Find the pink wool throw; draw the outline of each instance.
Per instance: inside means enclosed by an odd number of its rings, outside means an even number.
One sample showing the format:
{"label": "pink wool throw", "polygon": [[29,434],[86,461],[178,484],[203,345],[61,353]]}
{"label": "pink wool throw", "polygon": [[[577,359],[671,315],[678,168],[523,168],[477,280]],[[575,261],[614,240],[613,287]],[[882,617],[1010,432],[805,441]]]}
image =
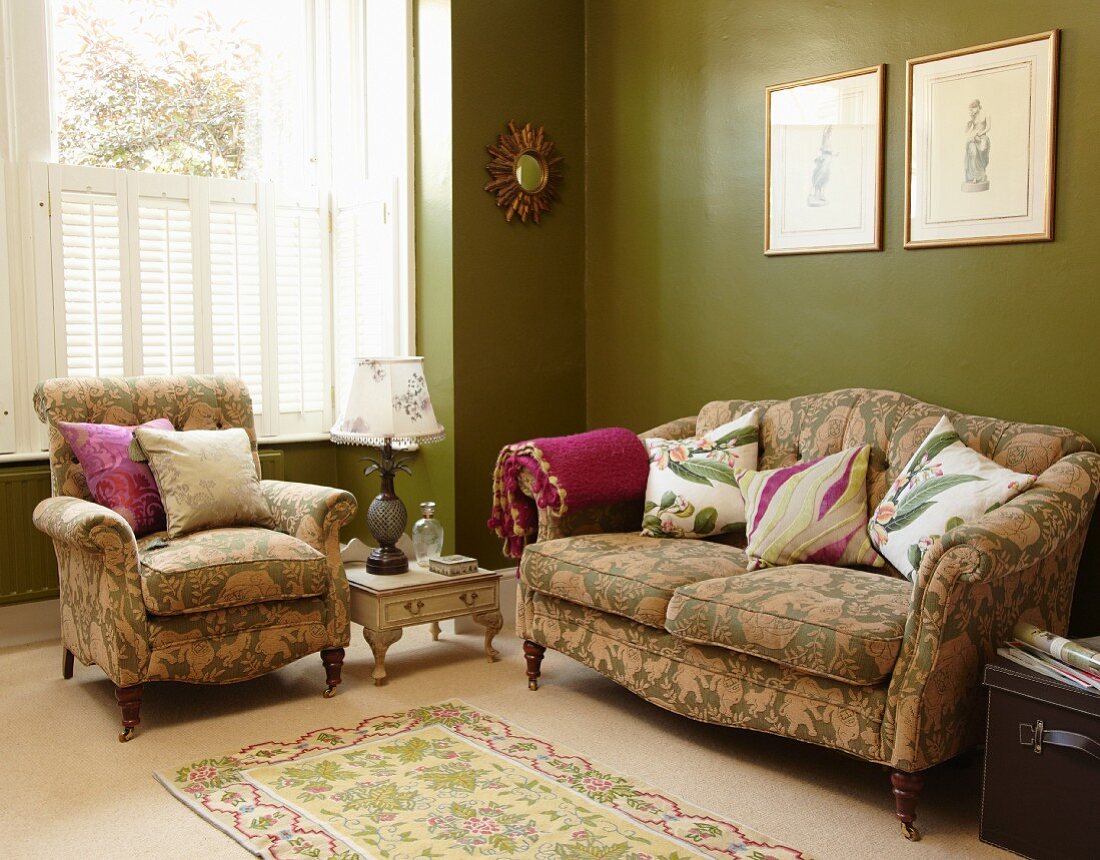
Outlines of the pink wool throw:
{"label": "pink wool throw", "polygon": [[[607,428],[566,436],[536,439],[505,446],[499,454],[494,472],[492,516],[487,523],[504,542],[504,554],[519,559],[525,546],[537,534],[538,508],[546,508],[559,517],[569,511],[636,499],[644,497],[648,476],[648,455],[645,445],[636,434],[626,428]],[[531,475],[534,500],[520,490],[520,479],[524,470]]]}

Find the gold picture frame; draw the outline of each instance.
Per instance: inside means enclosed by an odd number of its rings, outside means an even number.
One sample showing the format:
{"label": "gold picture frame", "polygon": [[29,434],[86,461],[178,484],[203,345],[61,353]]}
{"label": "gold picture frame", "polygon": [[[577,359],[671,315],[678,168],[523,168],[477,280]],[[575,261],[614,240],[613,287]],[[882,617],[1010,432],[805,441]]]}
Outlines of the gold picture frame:
{"label": "gold picture frame", "polygon": [[1049,241],[1054,239],[1054,211],[1058,80],[1060,30],[1047,31],[907,60],[904,248],[947,247]]}
{"label": "gold picture frame", "polygon": [[497,145],[485,147],[492,159],[485,167],[491,178],[483,189],[493,195],[508,222],[517,216],[522,224],[530,218],[536,224],[540,224],[541,214],[550,210],[557,197],[557,189],[560,182],[562,157],[555,154],[555,145],[546,134],[542,126],[535,128],[529,122],[519,129],[514,121],[509,121],[507,134],[500,134]]}
{"label": "gold picture frame", "polygon": [[782,255],[882,250],[883,217],[882,208],[884,165],[885,63],[871,66],[765,87],[765,146],[764,255]]}

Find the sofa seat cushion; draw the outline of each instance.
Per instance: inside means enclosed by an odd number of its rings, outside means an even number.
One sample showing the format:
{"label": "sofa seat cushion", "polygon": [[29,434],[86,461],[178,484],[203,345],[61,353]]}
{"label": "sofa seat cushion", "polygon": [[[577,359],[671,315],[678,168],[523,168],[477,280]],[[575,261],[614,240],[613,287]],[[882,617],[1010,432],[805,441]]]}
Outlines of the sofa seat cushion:
{"label": "sofa seat cushion", "polygon": [[323,595],[327,586],[328,574],[325,556],[301,540],[279,532],[257,527],[236,527],[197,532],[165,543],[163,531],[139,540],[142,596],[147,610],[151,615],[172,616],[259,603]]}
{"label": "sofa seat cushion", "polygon": [[669,601],[676,588],[717,578],[735,578],[745,572],[748,561],[743,549],[708,541],[663,539],[620,533],[575,536],[536,543],[527,547],[521,561],[521,577],[531,589],[582,605],[629,618],[648,626],[663,629]]}
{"label": "sofa seat cushion", "polygon": [[899,654],[912,591],[912,583],[877,573],[816,565],[793,565],[682,586],[676,590],[668,609],[666,629],[675,636],[692,642],[715,645],[755,656],[817,676],[859,685],[876,685],[890,676]]}

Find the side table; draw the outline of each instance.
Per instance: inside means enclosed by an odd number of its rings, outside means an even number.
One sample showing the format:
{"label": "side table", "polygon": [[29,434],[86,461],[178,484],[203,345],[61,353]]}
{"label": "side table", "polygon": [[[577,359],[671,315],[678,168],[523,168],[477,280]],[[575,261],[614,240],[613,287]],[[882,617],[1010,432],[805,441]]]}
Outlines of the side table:
{"label": "side table", "polygon": [[365,639],[371,647],[375,660],[372,676],[377,686],[386,683],[385,657],[390,646],[399,640],[405,627],[429,623],[433,640],[439,639],[439,621],[468,616],[485,628],[484,649],[489,662],[494,662],[498,655],[491,643],[504,624],[499,603],[500,573],[479,568],[475,573],[452,577],[434,573],[410,561],[407,574],[379,575],[368,573],[363,563],[346,563],[345,569],[351,590],[350,612],[351,620],[363,626]]}

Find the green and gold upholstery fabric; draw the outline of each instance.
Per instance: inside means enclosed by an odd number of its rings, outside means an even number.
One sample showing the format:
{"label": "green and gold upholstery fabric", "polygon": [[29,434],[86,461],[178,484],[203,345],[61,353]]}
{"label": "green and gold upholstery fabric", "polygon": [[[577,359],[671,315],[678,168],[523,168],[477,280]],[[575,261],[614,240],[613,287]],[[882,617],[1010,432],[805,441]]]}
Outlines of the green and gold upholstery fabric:
{"label": "green and gold upholstery fabric", "polygon": [[644,537],[638,534],[600,534],[571,537],[527,546],[521,560],[522,578],[531,588],[583,605],[629,618],[649,626],[663,629],[669,600],[679,586],[715,578],[734,576],[745,571],[748,560],[743,550],[707,541],[689,541]]}
{"label": "green and gold upholstery fabric", "polygon": [[[846,684],[717,647],[697,646],[632,620],[528,588],[523,564],[518,621],[520,635],[575,657],[661,706],[706,721],[746,726],[836,747],[908,771],[922,770],[957,755],[978,738],[980,671],[1020,618],[1059,634],[1065,634],[1080,557],[1100,487],[1100,459],[1089,439],[1068,429],[965,415],[888,390],[848,389],[779,401],[717,400],[703,407],[694,424],[683,418],[658,429],[664,438],[704,433],[754,408],[762,408],[760,469],[770,469],[865,444],[872,445],[867,481],[872,510],[942,415],[947,415],[964,443],[1005,468],[1040,476],[1032,487],[1000,507],[937,538],[922,557],[907,610],[899,655],[887,682],[870,686]],[[755,672],[774,671],[764,692],[715,661],[687,668],[659,652],[669,647],[721,653],[751,662]],[[886,691],[885,709],[875,718],[840,705],[816,705],[791,697],[806,683],[865,702]],[[635,530],[618,507],[577,511],[576,526],[589,531],[604,523],[609,531]],[[574,524],[540,514],[540,539],[569,537]],[[543,667],[549,673],[553,654]]]}
{"label": "green and gold upholstery fabric", "polygon": [[328,573],[324,555],[301,540],[279,532],[260,528],[222,528],[191,534],[164,544],[164,532],[144,537],[138,543],[143,598],[148,612],[154,615],[177,615],[271,601],[322,595],[325,591]]}
{"label": "green and gold upholstery fabric", "polygon": [[[886,704],[886,685],[858,686],[818,677],[728,649],[691,643],[660,630],[529,589],[521,581],[518,596],[519,629],[525,637],[582,662],[662,708],[709,723],[755,729],[849,752],[872,761],[884,761],[881,745],[881,724]],[[543,682],[551,685],[557,655],[548,651],[542,665]]]}
{"label": "green and gold upholstery fabric", "polygon": [[725,647],[819,676],[856,684],[878,684],[889,678],[897,659],[913,590],[908,583],[876,573],[816,565],[797,565],[751,572],[741,576],[710,580],[677,589],[669,605],[665,628],[675,636],[689,641]]}
{"label": "green and gold upholstery fabric", "polygon": [[[128,523],[119,515],[91,501],[81,469],[55,425],[60,420],[137,424],[149,417],[167,416],[178,429],[219,429],[242,426],[249,438],[258,475],[251,402],[246,386],[236,377],[78,378],[51,380],[39,385],[34,398],[39,415],[49,427],[53,496],[37,505],[33,523],[53,540],[58,560],[63,642],[83,664],[98,664],[113,682],[123,687],[166,678],[201,683],[227,683],[263,674],[312,652],[346,646],[350,640],[349,589],[340,558],[339,529],[355,515],[356,501],[347,491],[279,481],[262,481],[259,487],[270,508],[276,531],[297,538],[324,558],[325,576],[320,595],[168,616],[151,615],[147,610],[138,544]],[[180,592],[177,606],[193,599]],[[171,600],[164,591],[157,599]]]}

